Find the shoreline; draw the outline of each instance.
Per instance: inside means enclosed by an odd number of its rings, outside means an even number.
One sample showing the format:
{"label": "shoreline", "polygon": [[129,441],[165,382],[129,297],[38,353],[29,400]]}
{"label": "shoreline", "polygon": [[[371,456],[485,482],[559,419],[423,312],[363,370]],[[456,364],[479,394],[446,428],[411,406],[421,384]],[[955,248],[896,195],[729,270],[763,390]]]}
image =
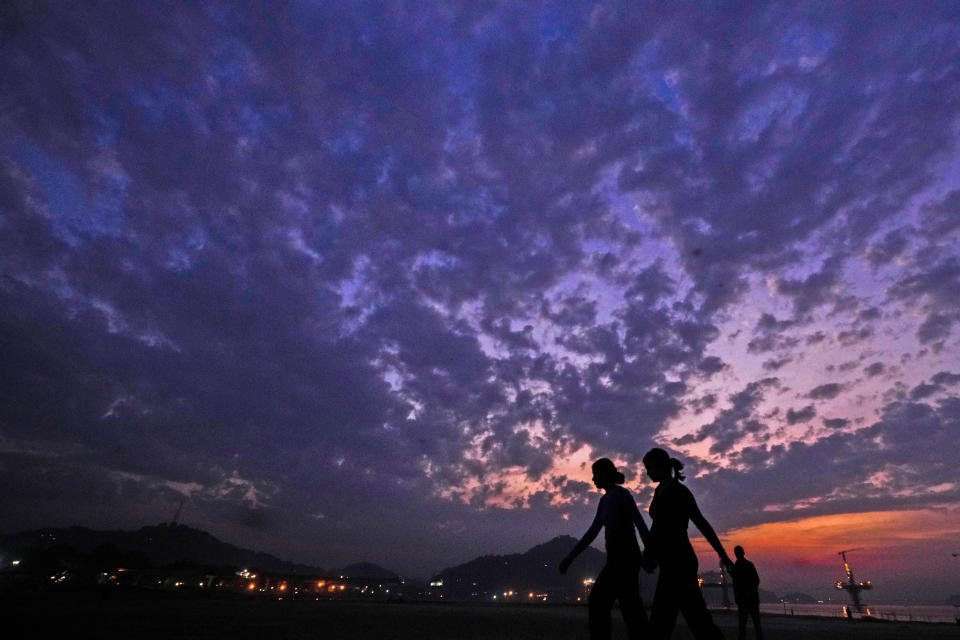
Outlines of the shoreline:
{"label": "shoreline", "polygon": [[[242,598],[199,598],[5,599],[17,612],[11,624],[34,636],[39,631],[73,637],[189,638],[199,640],[229,637],[233,640],[260,639],[264,637],[291,638],[325,637],[330,640],[364,638],[403,640],[497,640],[504,638],[531,640],[547,637],[558,640],[580,640],[588,636],[586,605],[567,603],[495,603],[460,601],[384,601]],[[780,640],[801,640],[819,636],[831,640],[924,640],[957,639],[957,625],[945,622],[897,621],[861,618],[850,620],[812,615],[761,613],[765,635]],[[710,610],[715,622],[727,639],[737,637],[737,610]],[[613,640],[622,640],[627,637],[619,611],[612,612]],[[681,617],[671,640],[688,640],[692,637]]]}

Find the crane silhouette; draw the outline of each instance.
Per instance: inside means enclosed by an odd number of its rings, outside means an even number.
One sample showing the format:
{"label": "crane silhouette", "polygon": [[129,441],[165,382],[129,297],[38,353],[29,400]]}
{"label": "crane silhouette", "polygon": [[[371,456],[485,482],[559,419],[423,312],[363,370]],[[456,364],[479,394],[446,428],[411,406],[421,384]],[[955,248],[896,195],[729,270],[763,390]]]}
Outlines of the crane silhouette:
{"label": "crane silhouette", "polygon": [[861,591],[873,589],[870,580],[857,582],[854,577],[853,571],[846,559],[846,554],[851,552],[859,550],[863,548],[855,548],[837,552],[842,558],[844,570],[847,576],[847,581],[839,580],[835,582],[835,587],[839,590],[844,590],[849,592],[852,600],[854,609],[858,612],[862,612],[862,605],[860,597]]}
{"label": "crane silhouette", "polygon": [[168,526],[172,528],[177,526],[179,519],[181,513],[185,502],[187,497],[183,497],[180,502],[178,507],[171,521]]}

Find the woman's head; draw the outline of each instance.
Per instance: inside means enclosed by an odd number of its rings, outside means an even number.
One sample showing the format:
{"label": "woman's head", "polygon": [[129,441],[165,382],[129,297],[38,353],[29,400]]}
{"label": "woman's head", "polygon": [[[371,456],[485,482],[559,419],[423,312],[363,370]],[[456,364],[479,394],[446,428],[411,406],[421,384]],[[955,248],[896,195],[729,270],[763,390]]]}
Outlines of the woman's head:
{"label": "woman's head", "polygon": [[618,471],[612,461],[607,458],[600,458],[593,463],[592,467],[594,484],[599,488],[616,484],[622,484],[625,480],[624,474]]}
{"label": "woman's head", "polygon": [[681,472],[684,466],[680,461],[672,457],[664,450],[660,448],[653,448],[644,455],[643,462],[649,476],[654,482],[659,482],[671,479],[683,480],[685,476]]}

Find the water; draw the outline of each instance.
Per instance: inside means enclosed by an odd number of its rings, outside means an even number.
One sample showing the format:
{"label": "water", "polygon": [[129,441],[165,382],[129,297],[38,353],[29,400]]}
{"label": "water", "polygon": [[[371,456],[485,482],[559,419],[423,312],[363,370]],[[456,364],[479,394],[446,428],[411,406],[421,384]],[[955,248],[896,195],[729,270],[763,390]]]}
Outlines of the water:
{"label": "water", "polygon": [[[868,609],[872,618],[885,620],[950,623],[954,623],[960,614],[960,608],[948,605],[940,605],[866,604],[864,608],[864,614],[853,613],[854,617],[865,616]],[[813,604],[765,603],[760,605],[761,612],[784,615],[797,615],[827,617],[845,617],[845,605],[841,602],[831,602]]]}

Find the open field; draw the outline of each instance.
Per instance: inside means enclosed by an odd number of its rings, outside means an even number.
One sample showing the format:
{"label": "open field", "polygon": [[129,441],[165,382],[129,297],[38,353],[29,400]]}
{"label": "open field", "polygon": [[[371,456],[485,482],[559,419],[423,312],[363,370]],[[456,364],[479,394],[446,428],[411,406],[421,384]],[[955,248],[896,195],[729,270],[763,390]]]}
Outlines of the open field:
{"label": "open field", "polygon": [[[35,601],[4,601],[5,628],[11,623],[17,633],[6,637],[216,639],[256,640],[314,639],[438,640],[442,639],[499,640],[581,639],[587,637],[587,608],[570,606],[501,606],[419,603],[375,603],[249,600],[91,600]],[[827,639],[844,640],[899,640],[960,638],[960,629],[954,625],[876,622],[854,623],[839,620],[774,616],[765,616],[765,633],[773,640]],[[736,637],[736,620],[734,614],[721,613],[715,616],[728,639]],[[614,638],[627,638],[618,611],[614,612]],[[681,622],[673,636],[675,640],[692,638]]]}

